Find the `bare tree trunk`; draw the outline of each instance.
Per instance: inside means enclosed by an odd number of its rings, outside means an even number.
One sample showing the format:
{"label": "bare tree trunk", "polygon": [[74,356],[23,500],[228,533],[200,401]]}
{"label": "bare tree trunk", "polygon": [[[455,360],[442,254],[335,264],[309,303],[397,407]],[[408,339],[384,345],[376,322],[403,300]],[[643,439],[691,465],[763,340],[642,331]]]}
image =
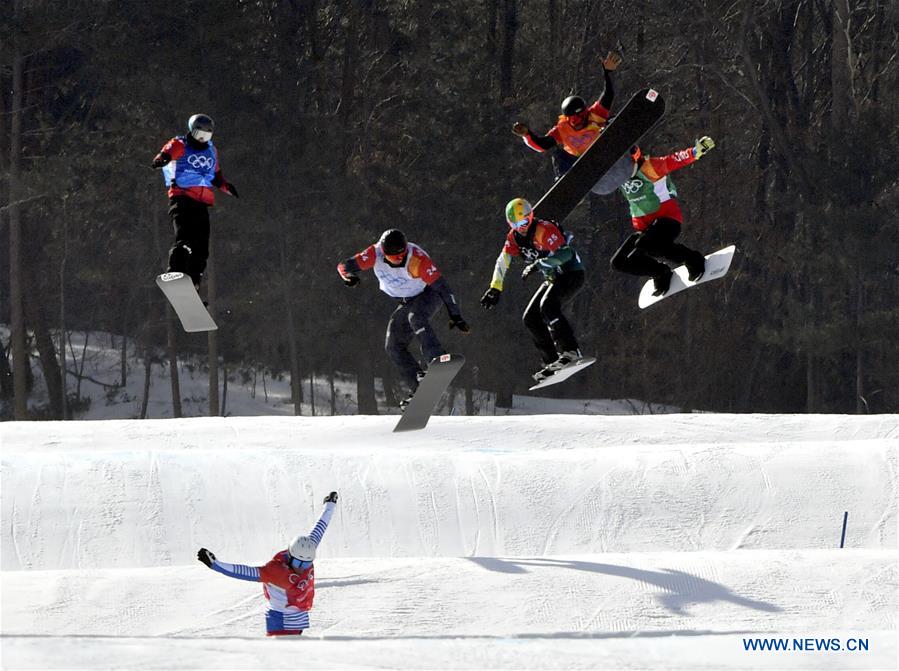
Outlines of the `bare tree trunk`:
{"label": "bare tree trunk", "polygon": [[59,277],[60,295],[59,322],[59,338],[58,342],[60,376],[60,403],[63,420],[69,419],[69,415],[67,399],[67,383],[65,341],[66,332],[65,293],[65,271],[67,259],[68,245],[67,197],[63,196],[63,215],[62,219],[63,237],[63,251],[60,263]]}
{"label": "bare tree trunk", "polygon": [[292,276],[289,266],[286,249],[287,232],[282,216],[281,221],[282,240],[286,243],[279,245],[281,266],[281,277],[285,310],[288,343],[289,347],[291,370],[291,394],[295,416],[300,416],[302,412],[302,378],[299,361],[298,340],[293,308]]}
{"label": "bare tree trunk", "polygon": [[363,414],[378,415],[377,403],[375,395],[373,366],[368,352],[360,351],[356,369],[357,377],[357,392],[358,414]]}
{"label": "bare tree trunk", "polygon": [[314,382],[315,378],[314,367],[310,367],[310,398],[311,414],[313,417],[316,415],[315,402],[315,397]]}
{"label": "bare tree trunk", "polygon": [[519,24],[517,8],[517,0],[503,0],[504,7],[503,16],[503,36],[500,56],[499,73],[500,96],[503,100],[511,95],[513,80],[513,67],[515,60],[515,42]]}
{"label": "bare tree trunk", "polygon": [[[219,415],[220,405],[219,397],[218,378],[219,361],[217,331],[208,331],[208,365],[209,369],[208,392],[208,413],[211,418]],[[216,283],[216,272],[214,260],[214,248],[212,236],[210,233],[209,250],[209,255],[207,267],[207,292],[208,308],[211,316],[215,319]]]}
{"label": "bare tree trunk", "polygon": [[149,333],[149,322],[144,333],[145,342],[144,345],[144,377],[143,394],[139,418],[146,419],[148,414],[148,407],[151,382],[152,354]]}
{"label": "bare tree trunk", "polygon": [[174,317],[174,312],[170,304],[166,300],[166,317],[167,345],[169,363],[173,410],[173,417],[178,418],[183,417],[180,390],[180,382],[178,366],[177,345],[177,336]]}
{"label": "bare tree trunk", "polygon": [[[27,399],[27,376],[26,369],[29,365],[25,342],[25,333],[21,258],[21,223],[20,208],[17,202],[21,198],[20,177],[24,80],[24,56],[15,29],[12,33],[12,91],[9,176],[9,202],[10,246],[9,256],[12,369],[14,376],[14,420],[28,420]],[[16,26],[22,17],[23,0],[14,0],[13,21]]]}
{"label": "bare tree trunk", "polygon": [[220,416],[225,417],[226,415],[227,392],[228,388],[228,371],[223,358],[222,371],[223,381],[222,394]]}
{"label": "bare tree trunk", "polygon": [[[33,330],[35,345],[38,351],[39,359],[48,393],[48,400],[50,407],[52,419],[63,419],[60,384],[61,376],[56,350],[50,332],[48,322],[40,292],[29,292],[23,298],[27,320]],[[21,276],[31,288],[38,286],[36,279],[24,268]]]}
{"label": "bare tree trunk", "polygon": [[864,346],[862,325],[864,309],[865,291],[860,260],[857,264],[856,285],[856,323],[855,390],[856,414],[864,414],[866,410],[864,402],[865,391],[864,360]]}
{"label": "bare tree trunk", "polygon": [[334,382],[335,374],[333,363],[333,358],[329,358],[329,380],[330,402],[330,415],[333,416],[337,414],[336,409],[335,386]]}

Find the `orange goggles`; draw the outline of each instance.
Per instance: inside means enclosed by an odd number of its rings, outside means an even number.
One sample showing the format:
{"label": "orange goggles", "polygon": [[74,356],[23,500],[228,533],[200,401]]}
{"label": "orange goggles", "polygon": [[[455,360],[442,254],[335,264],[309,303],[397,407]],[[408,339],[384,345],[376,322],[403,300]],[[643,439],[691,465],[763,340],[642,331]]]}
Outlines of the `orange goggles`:
{"label": "orange goggles", "polygon": [[396,264],[401,263],[405,258],[407,253],[405,250],[397,254],[384,254],[385,259],[391,263]]}

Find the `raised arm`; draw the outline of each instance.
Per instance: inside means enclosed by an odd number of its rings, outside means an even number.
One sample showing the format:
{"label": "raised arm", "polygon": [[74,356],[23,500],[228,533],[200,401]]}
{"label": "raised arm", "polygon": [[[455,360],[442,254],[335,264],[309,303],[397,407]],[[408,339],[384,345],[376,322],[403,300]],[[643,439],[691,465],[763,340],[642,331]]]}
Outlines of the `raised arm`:
{"label": "raised arm", "polygon": [[318,547],[328,526],[334,511],[338,497],[337,492],[332,492],[324,499],[324,509],[321,516],[308,536]]}

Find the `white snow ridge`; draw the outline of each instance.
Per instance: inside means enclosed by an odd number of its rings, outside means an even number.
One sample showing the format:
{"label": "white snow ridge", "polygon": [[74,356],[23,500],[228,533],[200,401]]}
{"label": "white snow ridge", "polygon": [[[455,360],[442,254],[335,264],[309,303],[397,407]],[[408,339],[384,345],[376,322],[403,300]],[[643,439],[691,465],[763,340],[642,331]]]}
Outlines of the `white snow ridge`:
{"label": "white snow ridge", "polygon": [[[640,416],[435,417],[425,432],[391,434],[395,417],[249,418],[2,424],[2,669],[362,669],[896,669],[899,556],[897,549],[898,416],[695,415]],[[213,573],[195,559],[197,548],[208,547],[223,561],[260,565],[315,522],[325,493],[339,490],[340,500],[316,561],[316,600],[307,634],[290,640],[265,638],[261,586]],[[849,512],[844,549],[839,549],[844,511]]]}

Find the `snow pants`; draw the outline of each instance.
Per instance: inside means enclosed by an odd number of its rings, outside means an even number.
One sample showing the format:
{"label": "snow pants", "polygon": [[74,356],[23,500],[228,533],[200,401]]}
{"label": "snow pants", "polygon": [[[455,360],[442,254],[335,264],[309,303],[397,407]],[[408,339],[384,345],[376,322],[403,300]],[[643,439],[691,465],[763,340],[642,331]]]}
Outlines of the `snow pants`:
{"label": "snow pants", "polygon": [[208,260],[210,231],[209,206],[186,196],[179,196],[170,199],[169,215],[173,225],[176,241],[169,251],[168,272],[181,272],[190,276],[195,285],[199,285]]}
{"label": "snow pants", "polygon": [[699,252],[675,242],[681,230],[681,223],[669,218],[659,218],[653,222],[644,230],[630,235],[611,258],[611,267],[615,270],[639,276],[656,277],[665,273],[668,266],[656,259],[660,257],[676,264],[697,264],[704,261],[703,255]]}
{"label": "snow pants", "polygon": [[388,323],[385,342],[385,351],[399,370],[401,378],[413,393],[418,385],[418,374],[422,369],[418,361],[408,350],[413,338],[418,337],[422,355],[426,364],[445,352],[430,323],[431,319],[443,303],[439,295],[428,286],[419,294],[410,298],[403,299],[392,314]]}
{"label": "snow pants", "polygon": [[571,326],[561,310],[574,297],[584,284],[585,273],[582,269],[559,274],[551,281],[545,281],[537,290],[531,299],[522,316],[525,327],[529,330],[545,364],[553,363],[562,352],[579,349]]}

